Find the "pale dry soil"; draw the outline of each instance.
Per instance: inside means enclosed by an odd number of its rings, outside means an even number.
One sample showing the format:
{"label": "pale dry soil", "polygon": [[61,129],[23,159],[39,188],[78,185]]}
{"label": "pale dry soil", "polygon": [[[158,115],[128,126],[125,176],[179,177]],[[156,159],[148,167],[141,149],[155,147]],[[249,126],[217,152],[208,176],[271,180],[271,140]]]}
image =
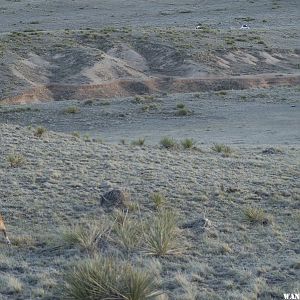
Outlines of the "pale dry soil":
{"label": "pale dry soil", "polygon": [[[300,139],[299,132],[300,124],[299,87],[293,88],[253,89],[252,90],[211,92],[179,94],[127,97],[129,98],[99,99],[80,101],[60,101],[26,105],[0,106],[0,123],[11,123],[26,126],[42,126],[50,130],[68,133],[77,133],[90,139],[100,139],[106,142],[120,143],[122,139],[126,144],[141,138],[145,138],[145,144],[157,145],[162,137],[169,136],[177,139],[192,138],[199,144],[225,143],[230,144],[242,144],[299,145]],[[183,105],[187,115],[178,115],[180,110],[177,106]],[[76,113],[65,113],[70,108],[76,109]]]}
{"label": "pale dry soil", "polygon": [[[296,0],[283,1],[279,0],[245,1],[238,0],[233,2],[221,0],[211,1],[206,1],[187,0],[183,1],[133,0],[126,1],[122,0],[66,0],[62,1],[24,0],[15,1],[3,0],[0,4],[1,27],[0,32],[14,31],[28,29],[60,30],[65,28],[76,29],[90,27],[113,26],[132,26],[136,27],[149,26],[180,26],[193,27],[199,23],[209,23],[218,28],[238,28],[245,22],[254,28],[271,28],[275,26],[279,28],[293,28],[298,26],[299,16],[297,12],[300,3]],[[280,13],[280,18],[273,18]]]}
{"label": "pale dry soil", "polygon": [[[1,212],[6,220],[12,247],[0,242],[0,299],[59,299],[56,287],[70,263],[82,259],[87,254],[75,247],[54,247],[60,243],[61,230],[78,221],[85,222],[102,219],[106,213],[100,207],[100,195],[110,186],[124,187],[131,192],[133,202],[139,204],[141,210],[129,212],[130,217],[137,215],[150,217],[156,213],[150,198],[151,193],[159,191],[167,196],[167,205],[178,213],[184,249],[179,255],[155,258],[155,265],[160,264],[162,288],[170,299],[191,299],[191,293],[197,299],[282,299],[282,294],[299,290],[299,223],[300,219],[299,202],[299,168],[300,146],[283,146],[265,154],[263,146],[247,146],[233,147],[233,153],[226,157],[204,146],[200,149],[184,150],[180,148],[168,150],[153,146],[115,145],[86,140],[62,133],[48,131],[39,138],[34,136],[35,130],[16,125],[0,124],[0,186]],[[244,211],[248,207],[261,207],[272,221],[264,225],[251,223],[245,218]],[[142,260],[147,267],[152,260],[136,249],[125,256],[120,247],[113,245],[113,252],[134,264]],[[210,220],[211,224],[204,232],[195,227],[186,228],[185,224],[204,216]],[[15,168],[10,167],[6,157],[12,153],[22,155],[26,160],[24,164]],[[179,272],[187,280],[188,288],[177,280]]]}

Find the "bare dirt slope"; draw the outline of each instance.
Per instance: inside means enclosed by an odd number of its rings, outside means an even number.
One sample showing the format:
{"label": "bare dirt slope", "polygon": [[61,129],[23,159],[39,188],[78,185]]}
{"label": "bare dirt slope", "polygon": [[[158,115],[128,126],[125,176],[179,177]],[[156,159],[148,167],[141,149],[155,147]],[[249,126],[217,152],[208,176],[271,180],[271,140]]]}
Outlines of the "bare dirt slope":
{"label": "bare dirt slope", "polygon": [[[299,65],[299,48],[291,43],[287,49],[285,42],[285,32],[280,33],[270,30],[253,30],[247,31],[214,29],[208,24],[197,30],[172,27],[168,29],[155,28],[139,29],[106,27],[101,29],[88,29],[76,31],[51,32],[35,31],[6,34],[1,37],[0,61],[2,65],[0,72],[0,99],[6,103],[22,103],[38,101],[79,99],[120,96],[132,96],[136,94],[143,94],[204,91],[208,90],[239,89],[258,87],[263,88],[277,85],[292,86],[300,84]],[[295,39],[298,34],[289,32],[291,39]]]}

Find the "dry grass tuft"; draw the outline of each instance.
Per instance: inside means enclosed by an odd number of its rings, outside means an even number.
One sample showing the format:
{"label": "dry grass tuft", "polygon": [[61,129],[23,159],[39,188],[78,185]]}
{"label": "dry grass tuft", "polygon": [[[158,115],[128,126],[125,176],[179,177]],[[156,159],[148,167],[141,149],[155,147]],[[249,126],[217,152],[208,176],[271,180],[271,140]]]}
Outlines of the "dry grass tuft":
{"label": "dry grass tuft", "polygon": [[145,253],[149,255],[162,256],[176,254],[178,254],[182,252],[180,245],[177,223],[176,216],[172,211],[160,211],[159,213],[144,231],[145,247]]}
{"label": "dry grass tuft", "polygon": [[167,137],[163,137],[160,141],[160,145],[164,148],[171,149],[171,148],[175,148],[177,144],[175,140],[173,138]]}
{"label": "dry grass tuft", "polygon": [[21,293],[21,292],[23,289],[23,285],[21,281],[17,278],[11,275],[7,277],[6,284],[8,289],[10,293]]}
{"label": "dry grass tuft", "polygon": [[272,219],[271,216],[266,215],[266,214],[263,209],[254,207],[249,207],[245,209],[244,214],[247,220],[251,222],[252,223],[267,225],[267,224],[272,223]]}
{"label": "dry grass tuft", "polygon": [[14,168],[19,167],[25,164],[26,161],[23,155],[21,154],[15,153],[11,153],[13,154],[9,154],[7,158],[8,162],[10,163],[10,167]]}
{"label": "dry grass tuft", "polygon": [[42,127],[37,127],[34,133],[34,136],[39,137],[43,136],[44,134],[47,130],[46,128]]}
{"label": "dry grass tuft", "polygon": [[94,222],[87,225],[76,225],[72,228],[63,232],[63,240],[65,244],[73,246],[74,245],[78,245],[85,250],[89,251],[93,251],[97,249],[98,244],[101,239],[110,229],[109,225],[102,223]]}
{"label": "dry grass tuft", "polygon": [[114,227],[114,232],[116,236],[116,240],[117,244],[118,244],[127,251],[133,250],[138,247],[138,246],[141,241],[142,233],[142,228],[140,222],[128,218],[128,213],[126,212],[119,212],[117,217],[116,220],[117,221],[115,226]]}
{"label": "dry grass tuft", "polygon": [[66,114],[75,114],[80,112],[80,109],[78,107],[74,106],[71,106],[67,108],[64,110],[65,115]]}
{"label": "dry grass tuft", "polygon": [[194,147],[195,145],[195,141],[193,139],[187,138],[185,139],[182,141],[181,140],[181,145],[182,145],[184,149],[190,149]]}
{"label": "dry grass tuft", "polygon": [[85,299],[95,300],[102,299],[127,299],[129,300],[154,299],[162,293],[158,289],[158,283],[156,278],[156,274],[152,274],[142,270],[135,269],[132,265],[119,262],[112,258],[97,257],[93,259],[88,259],[76,265],[73,270],[66,275],[65,280],[63,296],[67,299],[76,299],[80,300]]}
{"label": "dry grass tuft", "polygon": [[131,145],[136,146],[143,146],[145,143],[145,138],[140,138],[136,140],[131,142]]}
{"label": "dry grass tuft", "polygon": [[165,196],[158,192],[157,193],[153,193],[151,196],[151,199],[154,204],[156,209],[160,209],[161,208],[165,205],[166,201],[166,200]]}
{"label": "dry grass tuft", "polygon": [[223,155],[227,157],[228,156],[234,151],[228,146],[223,144],[214,144],[211,149],[216,152],[219,153],[223,153]]}

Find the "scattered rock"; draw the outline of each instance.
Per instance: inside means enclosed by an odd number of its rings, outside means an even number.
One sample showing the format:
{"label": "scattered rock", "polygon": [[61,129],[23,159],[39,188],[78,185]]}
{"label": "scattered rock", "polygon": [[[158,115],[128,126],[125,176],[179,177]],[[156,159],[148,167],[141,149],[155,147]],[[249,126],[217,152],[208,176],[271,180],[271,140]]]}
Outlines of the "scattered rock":
{"label": "scattered rock", "polygon": [[240,191],[238,188],[234,187],[228,187],[226,190],[227,193],[235,193]]}
{"label": "scattered rock", "polygon": [[128,193],[123,191],[119,189],[114,189],[110,191],[101,196],[101,206],[105,208],[104,209],[108,210],[112,210],[115,208],[119,208],[126,207],[126,203],[128,203],[130,196]]}
{"label": "scattered rock", "polygon": [[292,194],[288,191],[284,191],[286,190],[282,191],[281,190],[281,195],[284,197],[290,197],[291,195]]}
{"label": "scattered rock", "polygon": [[271,148],[266,148],[266,149],[262,151],[262,153],[268,155],[276,154],[280,154],[284,153],[279,149],[275,149],[277,148],[269,147]]}
{"label": "scattered rock", "polygon": [[201,218],[194,220],[188,223],[183,224],[182,228],[185,229],[192,229],[198,232],[204,232],[204,231],[212,226],[212,224],[210,220],[204,217],[201,217]]}
{"label": "scattered rock", "polygon": [[103,190],[113,189],[113,184],[111,182],[107,181],[103,181],[100,185],[99,188]]}

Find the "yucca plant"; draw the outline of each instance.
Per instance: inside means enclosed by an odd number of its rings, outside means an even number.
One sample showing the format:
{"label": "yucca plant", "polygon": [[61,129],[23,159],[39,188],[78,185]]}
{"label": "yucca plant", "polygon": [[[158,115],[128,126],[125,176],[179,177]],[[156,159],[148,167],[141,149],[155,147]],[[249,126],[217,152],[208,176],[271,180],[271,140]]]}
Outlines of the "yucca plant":
{"label": "yucca plant", "polygon": [[145,253],[149,255],[162,256],[173,254],[179,254],[182,250],[179,244],[178,228],[176,224],[176,215],[171,211],[160,211],[158,215],[150,222],[148,226],[144,228],[144,249]]}
{"label": "yucca plant", "polygon": [[92,223],[84,226],[79,224],[75,225],[70,229],[65,231],[62,236],[64,243],[68,245],[78,245],[85,250],[92,251],[96,249],[99,241],[109,230],[109,225],[105,225],[97,222]]}
{"label": "yucca plant", "polygon": [[124,299],[128,300],[155,299],[162,293],[158,289],[157,275],[149,273],[145,271],[136,269],[131,265],[127,263],[121,263],[112,258],[97,257],[93,259],[88,259],[78,264],[65,276],[65,280],[63,288],[63,295],[64,299],[84,300],[85,299],[96,300],[103,299],[120,300]]}
{"label": "yucca plant", "polygon": [[157,193],[153,193],[151,196],[151,200],[152,200],[154,204],[156,209],[160,209],[161,208],[165,205],[166,201],[166,200],[165,196],[158,192]]}
{"label": "yucca plant", "polygon": [[116,240],[118,244],[122,246],[126,251],[128,251],[132,250],[137,247],[141,240],[142,234],[141,225],[139,221],[133,220],[128,218],[128,213],[126,212],[120,212],[117,217],[116,219],[116,223],[113,231],[116,236]]}

